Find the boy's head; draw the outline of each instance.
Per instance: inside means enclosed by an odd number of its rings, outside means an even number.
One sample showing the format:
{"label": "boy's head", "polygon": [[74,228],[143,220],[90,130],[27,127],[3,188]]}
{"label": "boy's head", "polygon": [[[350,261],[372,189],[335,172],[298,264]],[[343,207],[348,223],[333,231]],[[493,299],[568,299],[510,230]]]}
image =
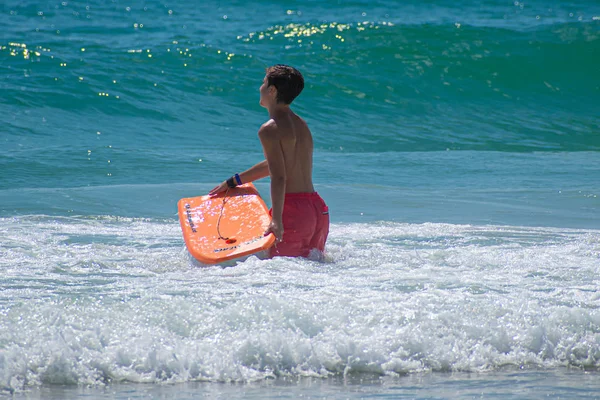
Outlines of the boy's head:
{"label": "boy's head", "polygon": [[277,90],[277,103],[291,104],[296,97],[301,93],[304,87],[304,79],[300,71],[290,66],[278,64],[267,68],[266,73],[266,79],[267,87],[274,86]]}

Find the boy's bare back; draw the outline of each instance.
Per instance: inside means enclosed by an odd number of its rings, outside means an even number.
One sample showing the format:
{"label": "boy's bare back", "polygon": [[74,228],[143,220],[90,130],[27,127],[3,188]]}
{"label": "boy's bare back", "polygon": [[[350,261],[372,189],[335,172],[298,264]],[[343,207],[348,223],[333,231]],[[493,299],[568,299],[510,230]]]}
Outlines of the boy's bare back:
{"label": "boy's bare back", "polygon": [[310,193],[314,192],[314,188],[312,180],[313,152],[313,141],[311,133],[305,121],[291,110],[287,112],[278,113],[265,124],[274,131],[279,140],[284,159],[286,176],[285,193]]}

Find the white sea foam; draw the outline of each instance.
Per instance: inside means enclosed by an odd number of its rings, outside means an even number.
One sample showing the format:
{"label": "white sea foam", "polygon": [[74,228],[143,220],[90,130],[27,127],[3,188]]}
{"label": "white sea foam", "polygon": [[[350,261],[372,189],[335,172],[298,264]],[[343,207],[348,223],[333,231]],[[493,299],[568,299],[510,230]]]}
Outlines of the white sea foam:
{"label": "white sea foam", "polygon": [[277,376],[319,376],[369,374],[393,375],[427,371],[483,371],[514,367],[572,367],[594,369],[600,368],[600,231],[518,227],[380,223],[333,225],[325,263],[299,259],[260,260],[254,256],[235,266],[201,268],[189,260],[176,221],[115,218],[63,218],[28,216],[0,219],[0,287],[0,387],[10,391],[48,383],[103,385],[110,382],[254,381]]}

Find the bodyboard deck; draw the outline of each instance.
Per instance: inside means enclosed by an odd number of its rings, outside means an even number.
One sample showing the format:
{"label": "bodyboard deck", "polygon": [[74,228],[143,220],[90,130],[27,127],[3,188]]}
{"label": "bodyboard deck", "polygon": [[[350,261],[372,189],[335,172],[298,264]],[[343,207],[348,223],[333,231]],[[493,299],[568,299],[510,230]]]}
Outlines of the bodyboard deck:
{"label": "bodyboard deck", "polygon": [[181,199],[178,203],[178,213],[183,235],[187,249],[194,258],[205,264],[214,264],[231,260],[259,252],[269,248],[275,243],[275,236],[271,234],[264,236],[271,220],[267,207],[252,183],[248,183],[212,196],[208,195]]}

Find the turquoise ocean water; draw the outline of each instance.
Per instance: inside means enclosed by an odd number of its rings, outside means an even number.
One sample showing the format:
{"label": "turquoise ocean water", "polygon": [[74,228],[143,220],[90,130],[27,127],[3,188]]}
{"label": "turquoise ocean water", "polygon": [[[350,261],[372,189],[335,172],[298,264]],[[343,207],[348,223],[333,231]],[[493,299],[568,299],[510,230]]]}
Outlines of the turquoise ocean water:
{"label": "turquoise ocean water", "polygon": [[[396,1],[392,0],[314,1],[56,1],[4,0],[0,6],[0,395],[22,398],[357,398],[599,398],[600,383],[600,4],[595,1]],[[265,67],[275,63],[291,63],[304,73],[307,87],[294,105],[313,130],[315,142],[315,186],[330,206],[332,223],[325,264],[300,259],[246,260],[230,268],[197,266],[187,255],[175,212],[178,198],[204,194],[222,180],[262,159],[256,131],[267,115],[257,102]],[[256,184],[268,201],[267,181]]]}

